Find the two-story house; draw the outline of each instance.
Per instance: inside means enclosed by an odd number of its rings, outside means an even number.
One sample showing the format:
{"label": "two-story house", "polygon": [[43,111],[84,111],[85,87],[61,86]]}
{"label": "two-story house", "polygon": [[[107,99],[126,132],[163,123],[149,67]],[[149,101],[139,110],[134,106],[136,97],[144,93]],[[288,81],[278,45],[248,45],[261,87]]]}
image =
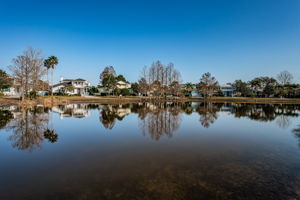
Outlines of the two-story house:
{"label": "two-story house", "polygon": [[55,93],[62,93],[70,95],[77,95],[86,96],[88,95],[88,91],[90,84],[88,81],[80,78],[76,79],[65,79],[62,77],[60,81],[60,83],[53,85],[52,92]]}
{"label": "two-story house", "polygon": [[222,92],[224,96],[225,97],[233,97],[234,95],[234,93],[236,89],[235,85],[230,83],[227,83],[220,86],[221,93]]}
{"label": "two-story house", "polygon": [[131,88],[131,84],[123,81],[118,81],[116,86],[118,87],[116,88],[123,89],[127,89]]}

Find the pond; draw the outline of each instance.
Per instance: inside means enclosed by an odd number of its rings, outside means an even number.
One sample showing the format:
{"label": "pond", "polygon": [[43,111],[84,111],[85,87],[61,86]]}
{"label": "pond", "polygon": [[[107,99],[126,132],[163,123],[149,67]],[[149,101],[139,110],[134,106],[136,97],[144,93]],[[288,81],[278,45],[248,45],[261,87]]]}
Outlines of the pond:
{"label": "pond", "polygon": [[116,105],[90,104],[74,104],[49,108],[37,107],[26,111],[14,106],[0,107],[0,199],[121,199],[162,199],[166,200],[189,199],[300,199],[300,105],[269,104],[205,103],[149,103]]}

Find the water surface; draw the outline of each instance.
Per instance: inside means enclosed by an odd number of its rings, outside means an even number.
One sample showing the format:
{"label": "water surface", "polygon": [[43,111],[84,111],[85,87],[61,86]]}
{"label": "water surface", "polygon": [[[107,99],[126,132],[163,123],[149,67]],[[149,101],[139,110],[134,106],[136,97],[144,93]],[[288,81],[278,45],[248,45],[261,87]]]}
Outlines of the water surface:
{"label": "water surface", "polygon": [[22,110],[13,106],[1,107],[0,114],[0,199],[148,199],[300,199],[300,151],[299,147],[300,137],[300,105],[246,104],[178,103],[148,104],[127,104],[123,105],[79,104],[60,106],[49,109],[40,107],[29,110]]}

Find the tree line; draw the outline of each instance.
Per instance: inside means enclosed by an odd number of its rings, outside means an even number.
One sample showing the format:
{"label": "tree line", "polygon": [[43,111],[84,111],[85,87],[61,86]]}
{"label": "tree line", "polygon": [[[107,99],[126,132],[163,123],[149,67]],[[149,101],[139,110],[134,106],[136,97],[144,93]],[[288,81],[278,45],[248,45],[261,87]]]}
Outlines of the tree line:
{"label": "tree line", "polygon": [[[216,78],[209,72],[203,74],[200,78],[198,83],[194,83],[188,82],[183,85],[180,72],[175,68],[173,63],[165,64],[158,60],[152,63],[149,67],[145,66],[142,68],[140,76],[137,82],[131,83],[120,73],[118,76],[113,66],[108,66],[103,69],[99,76],[99,85],[90,87],[89,92],[91,95],[105,92],[105,95],[136,95],[161,97],[165,97],[169,95],[176,96],[190,96],[192,91],[197,91],[205,98],[213,96],[223,96],[220,85]],[[4,89],[12,86],[19,85],[22,99],[27,96],[36,95],[37,91],[46,90],[53,96],[52,92],[53,80],[53,72],[59,62],[57,56],[51,56],[44,60],[41,50],[28,47],[23,53],[12,60],[12,64],[8,66],[11,76],[7,74],[4,70],[0,70],[0,88]],[[261,77],[257,77],[249,81],[235,80],[231,85],[234,92],[234,96],[249,97],[300,97],[300,85],[293,82],[293,75],[287,71],[281,71],[275,78],[266,76]],[[49,82],[49,72],[51,69],[51,85]],[[126,87],[119,87],[120,82],[126,85]],[[68,91],[75,88],[66,88],[64,90]],[[43,81],[46,75],[47,75],[46,81]]]}

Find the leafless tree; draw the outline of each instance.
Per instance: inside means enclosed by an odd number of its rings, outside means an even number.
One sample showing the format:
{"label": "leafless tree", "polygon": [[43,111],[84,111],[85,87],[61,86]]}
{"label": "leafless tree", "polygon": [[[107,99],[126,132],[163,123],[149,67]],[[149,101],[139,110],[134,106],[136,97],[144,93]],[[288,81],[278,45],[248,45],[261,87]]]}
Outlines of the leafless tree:
{"label": "leafless tree", "polygon": [[174,69],[174,64],[172,63],[167,64],[169,65],[164,65],[159,61],[157,61],[152,63],[151,67],[148,69],[145,65],[142,71],[141,77],[147,82],[148,86],[149,84],[148,90],[152,91],[153,94],[159,95],[163,94],[168,90],[170,89],[170,85],[175,82],[180,83],[181,81],[181,76],[178,70]]}
{"label": "leafless tree", "polygon": [[46,71],[43,67],[43,57],[41,51],[33,48],[32,47],[28,47],[23,53],[23,55],[18,56],[12,60],[13,64],[8,67],[11,72],[13,77],[16,79],[15,83],[21,85],[21,91],[22,99],[24,99],[24,95],[29,93],[31,91],[35,91],[38,85],[38,81],[40,81],[46,73]]}
{"label": "leafless tree", "polygon": [[293,75],[289,72],[287,71],[283,71],[281,72],[277,75],[277,79],[279,83],[280,82],[283,86],[284,85],[291,83],[293,79]]}
{"label": "leafless tree", "polygon": [[141,78],[138,82],[138,87],[139,93],[143,94],[143,95],[147,94],[148,89],[149,85],[148,86],[147,82],[145,78]]}

